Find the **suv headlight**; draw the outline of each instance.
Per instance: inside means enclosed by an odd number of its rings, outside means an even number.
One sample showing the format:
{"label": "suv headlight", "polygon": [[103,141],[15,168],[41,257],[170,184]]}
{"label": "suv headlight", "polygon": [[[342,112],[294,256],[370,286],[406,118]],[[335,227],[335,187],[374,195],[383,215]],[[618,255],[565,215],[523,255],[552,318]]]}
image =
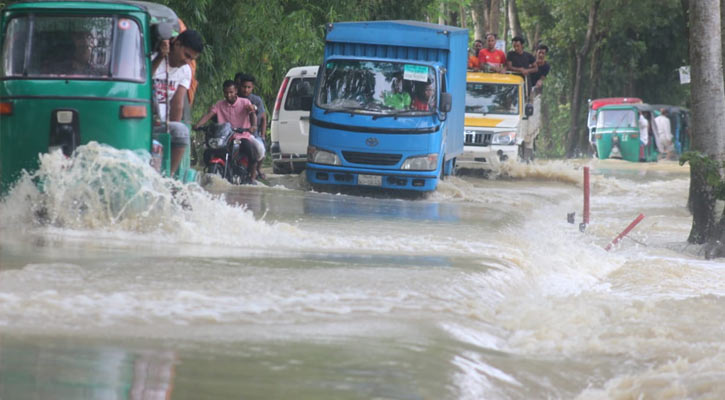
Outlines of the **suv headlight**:
{"label": "suv headlight", "polygon": [[436,153],[426,155],[410,157],[405,160],[401,167],[402,170],[435,170],[437,166],[438,162],[438,154]]}
{"label": "suv headlight", "polygon": [[492,145],[512,145],[516,144],[516,132],[511,131],[509,132],[505,132],[495,133],[492,137]]}
{"label": "suv headlight", "polygon": [[340,158],[335,153],[328,151],[319,149],[313,146],[308,146],[307,153],[307,158],[308,162],[331,165],[342,165]]}

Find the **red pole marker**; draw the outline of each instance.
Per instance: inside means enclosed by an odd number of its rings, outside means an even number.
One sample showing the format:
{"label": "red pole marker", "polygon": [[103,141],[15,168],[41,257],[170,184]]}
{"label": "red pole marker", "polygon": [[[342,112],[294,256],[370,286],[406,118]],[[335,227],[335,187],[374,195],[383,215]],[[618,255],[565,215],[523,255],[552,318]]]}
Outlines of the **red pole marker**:
{"label": "red pole marker", "polygon": [[590,171],[589,167],[583,167],[583,187],[584,193],[583,216],[583,222],[586,226],[589,224],[590,214]]}
{"label": "red pole marker", "polygon": [[616,244],[636,226],[644,217],[644,216],[641,212],[638,217],[623,231],[610,243],[605,247],[605,250],[608,251],[612,248],[612,246]]}

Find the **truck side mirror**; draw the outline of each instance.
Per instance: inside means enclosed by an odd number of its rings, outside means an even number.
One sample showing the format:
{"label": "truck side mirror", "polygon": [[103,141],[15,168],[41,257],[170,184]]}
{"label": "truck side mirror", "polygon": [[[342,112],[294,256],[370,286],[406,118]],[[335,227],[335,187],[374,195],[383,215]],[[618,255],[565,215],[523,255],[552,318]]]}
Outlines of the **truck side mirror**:
{"label": "truck side mirror", "polygon": [[451,111],[452,105],[452,97],[450,93],[445,92],[440,94],[440,109],[441,111],[446,113]]}
{"label": "truck side mirror", "polygon": [[533,104],[529,103],[525,105],[525,115],[528,117],[533,115],[534,111],[534,109]]}

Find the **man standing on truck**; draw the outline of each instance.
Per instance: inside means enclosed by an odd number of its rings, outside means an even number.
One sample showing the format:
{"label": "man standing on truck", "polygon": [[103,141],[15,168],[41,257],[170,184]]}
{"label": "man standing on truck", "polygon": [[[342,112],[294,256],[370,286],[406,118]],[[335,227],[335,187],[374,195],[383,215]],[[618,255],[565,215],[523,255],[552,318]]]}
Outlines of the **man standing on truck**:
{"label": "man standing on truck", "polygon": [[536,93],[541,93],[544,80],[548,74],[550,70],[550,65],[546,61],[546,56],[548,52],[548,46],[541,44],[537,47],[536,56],[536,60],[533,66],[536,70],[530,73],[529,78],[529,84],[531,89],[535,89]]}
{"label": "man standing on truck", "polygon": [[188,127],[182,122],[184,99],[191,84],[192,74],[189,63],[197,58],[203,50],[204,45],[200,34],[193,30],[186,30],[174,38],[162,41],[152,61],[152,73],[154,96],[158,105],[158,114],[160,121],[168,131],[171,136],[171,149],[170,176],[174,176],[180,164],[186,149],[190,142]]}
{"label": "man standing on truck", "polygon": [[523,50],[524,40],[521,36],[517,36],[512,39],[512,45],[514,50],[507,52],[506,59],[507,70],[517,72],[523,75],[526,75],[537,70],[533,66],[536,60],[533,55]]}
{"label": "man standing on truck", "polygon": [[496,35],[492,33],[487,33],[486,39],[487,47],[480,50],[478,54],[480,67],[485,71],[490,69],[494,72],[504,72],[506,64],[506,56],[503,51],[496,49]]}

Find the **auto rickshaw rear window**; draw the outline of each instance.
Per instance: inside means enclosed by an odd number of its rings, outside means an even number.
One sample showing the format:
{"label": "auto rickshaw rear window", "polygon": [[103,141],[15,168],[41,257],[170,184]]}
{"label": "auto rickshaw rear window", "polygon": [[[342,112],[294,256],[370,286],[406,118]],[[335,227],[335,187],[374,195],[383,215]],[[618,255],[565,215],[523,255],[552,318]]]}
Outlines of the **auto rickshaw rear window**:
{"label": "auto rickshaw rear window", "polygon": [[115,79],[143,81],[146,75],[143,46],[139,27],[134,19],[114,16],[75,16],[37,15],[15,16],[7,25],[2,56],[3,64],[2,73],[3,77],[69,77],[81,79]]}

